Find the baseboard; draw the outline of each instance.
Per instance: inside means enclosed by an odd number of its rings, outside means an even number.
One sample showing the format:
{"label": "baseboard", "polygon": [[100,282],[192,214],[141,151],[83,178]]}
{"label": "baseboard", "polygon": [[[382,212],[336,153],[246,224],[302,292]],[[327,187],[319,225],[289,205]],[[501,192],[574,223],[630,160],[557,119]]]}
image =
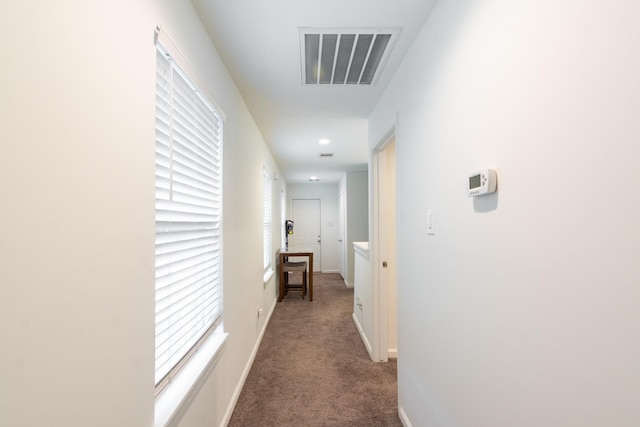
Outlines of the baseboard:
{"label": "baseboard", "polygon": [[355,314],[352,314],[352,317],[363,342],[371,359],[373,360],[373,355],[372,348]]}
{"label": "baseboard", "polygon": [[349,288],[354,288],[354,284],[350,283],[345,279],[344,282],[346,287]]}
{"label": "baseboard", "polygon": [[396,348],[391,348],[393,349],[388,349],[387,354],[388,352],[388,358],[397,359],[398,355],[398,352]]}
{"label": "baseboard", "polygon": [[401,407],[399,407],[399,412],[398,410],[399,416],[399,417],[404,427],[412,427],[412,425],[407,416],[403,408]]}
{"label": "baseboard", "polygon": [[249,359],[244,369],[239,382],[235,389],[231,400],[220,425],[222,427],[226,427],[228,424],[232,415],[242,390],[254,361],[268,324],[277,304],[277,299],[274,299],[273,305],[271,306],[257,340],[255,344]]}

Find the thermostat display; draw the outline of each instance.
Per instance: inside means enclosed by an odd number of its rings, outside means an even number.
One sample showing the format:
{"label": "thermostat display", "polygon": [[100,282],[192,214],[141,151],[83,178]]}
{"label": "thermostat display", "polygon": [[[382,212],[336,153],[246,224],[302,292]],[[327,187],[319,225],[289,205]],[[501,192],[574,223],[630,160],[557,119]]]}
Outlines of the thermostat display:
{"label": "thermostat display", "polygon": [[497,187],[496,172],[492,169],[483,169],[485,170],[478,171],[472,174],[468,177],[467,190],[467,197],[473,197],[488,194],[495,192]]}

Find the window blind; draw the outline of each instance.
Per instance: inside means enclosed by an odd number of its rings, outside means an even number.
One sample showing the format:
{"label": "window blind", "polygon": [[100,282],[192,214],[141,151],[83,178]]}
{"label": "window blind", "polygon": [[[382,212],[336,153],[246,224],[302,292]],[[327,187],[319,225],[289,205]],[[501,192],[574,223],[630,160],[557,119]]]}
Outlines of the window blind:
{"label": "window blind", "polygon": [[161,45],[157,43],[156,122],[156,169],[155,332],[155,379],[157,393],[165,386],[208,334],[220,321],[222,314],[222,237],[221,233],[222,205],[222,118]]}
{"label": "window blind", "polygon": [[271,260],[272,256],[272,226],[271,228],[272,220],[272,180],[266,168],[264,168],[263,172],[263,242],[264,246],[263,251],[263,262],[265,274],[272,269],[272,264]]}

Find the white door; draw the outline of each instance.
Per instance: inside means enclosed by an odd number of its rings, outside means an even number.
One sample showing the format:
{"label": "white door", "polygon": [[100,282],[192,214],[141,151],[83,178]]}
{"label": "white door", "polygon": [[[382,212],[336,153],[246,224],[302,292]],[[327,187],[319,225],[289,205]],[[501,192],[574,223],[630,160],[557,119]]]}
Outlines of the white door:
{"label": "white door", "polygon": [[[388,356],[397,358],[397,327],[396,296],[396,230],[395,181],[396,176],[395,165],[395,139],[384,148],[384,166],[386,167],[385,182],[381,184],[380,190],[383,194],[381,196],[382,202],[380,219],[381,223],[377,225],[381,228],[380,233],[382,235],[381,242],[386,249],[383,253],[388,265],[385,278],[387,291],[386,295],[387,311],[387,340]],[[384,287],[384,281],[380,283]]]}
{"label": "white door", "polygon": [[291,218],[294,222],[294,231],[293,235],[289,236],[289,245],[290,249],[296,247],[308,247],[312,249],[314,255],[313,272],[320,272],[322,268],[321,235],[321,199],[292,199],[291,212]]}
{"label": "white door", "polygon": [[393,134],[376,147],[373,156],[373,222],[374,244],[373,248],[374,300],[372,317],[374,330],[372,348],[372,358],[376,361],[387,361],[389,357],[397,357],[398,352],[397,347],[396,279],[395,204],[395,151],[396,145],[395,134]]}
{"label": "white door", "polygon": [[339,241],[338,239],[339,247],[339,253],[338,257],[339,263],[339,271],[346,284],[347,279],[346,272],[346,247],[345,218],[346,214],[345,205],[345,194],[343,190],[339,195]]}

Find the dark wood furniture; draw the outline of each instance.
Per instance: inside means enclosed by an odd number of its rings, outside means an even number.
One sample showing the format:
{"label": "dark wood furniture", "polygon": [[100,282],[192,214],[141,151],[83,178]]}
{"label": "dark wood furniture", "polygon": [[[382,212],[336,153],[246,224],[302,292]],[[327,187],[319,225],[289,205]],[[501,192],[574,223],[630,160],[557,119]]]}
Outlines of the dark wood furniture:
{"label": "dark wood furniture", "polygon": [[[308,286],[307,283],[307,261],[297,262],[286,261],[282,263],[281,267],[284,272],[284,290],[283,295],[286,296],[289,290],[300,290],[302,298],[304,299],[307,293]],[[301,279],[299,283],[292,283],[291,278],[289,273],[300,273]]]}
{"label": "dark wood furniture", "polygon": [[313,252],[311,248],[301,247],[293,247],[288,249],[281,249],[278,256],[279,284],[279,288],[278,303],[283,300],[285,292],[284,271],[282,267],[284,262],[290,257],[308,257],[308,281],[309,301],[313,301]]}

